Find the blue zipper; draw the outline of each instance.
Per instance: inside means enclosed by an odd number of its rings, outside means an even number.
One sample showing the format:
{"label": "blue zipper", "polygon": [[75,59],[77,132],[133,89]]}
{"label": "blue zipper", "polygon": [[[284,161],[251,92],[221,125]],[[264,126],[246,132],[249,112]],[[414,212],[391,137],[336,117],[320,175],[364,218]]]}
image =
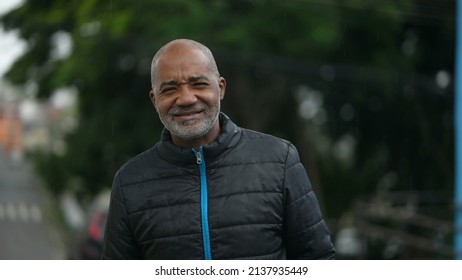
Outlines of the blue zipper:
{"label": "blue zipper", "polygon": [[208,218],[208,192],[206,172],[206,168],[205,161],[203,155],[203,148],[204,147],[200,146],[198,153],[194,148],[192,149],[196,157],[196,162],[199,166],[200,175],[201,179],[201,208],[202,226],[202,230],[204,249],[204,256],[207,261],[212,259],[211,253],[210,238]]}

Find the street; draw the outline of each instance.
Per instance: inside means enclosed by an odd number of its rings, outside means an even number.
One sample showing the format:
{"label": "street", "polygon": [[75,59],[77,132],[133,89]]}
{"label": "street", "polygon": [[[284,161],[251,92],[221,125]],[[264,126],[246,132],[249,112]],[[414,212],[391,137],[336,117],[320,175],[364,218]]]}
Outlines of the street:
{"label": "street", "polygon": [[49,196],[33,173],[31,165],[27,161],[18,159],[13,160],[2,151],[0,145],[0,260],[46,260],[65,259],[64,243],[64,239],[57,226],[56,217],[56,211]]}

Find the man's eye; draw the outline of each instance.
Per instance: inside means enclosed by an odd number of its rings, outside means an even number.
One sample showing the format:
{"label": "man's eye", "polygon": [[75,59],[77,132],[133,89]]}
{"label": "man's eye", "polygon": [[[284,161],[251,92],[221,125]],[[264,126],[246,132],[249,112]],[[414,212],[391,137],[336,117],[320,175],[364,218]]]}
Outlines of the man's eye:
{"label": "man's eye", "polygon": [[193,86],[198,87],[206,87],[210,84],[203,82],[196,82],[198,83],[194,83]]}
{"label": "man's eye", "polygon": [[173,87],[167,87],[169,88],[165,88],[161,90],[161,93],[167,93],[172,92],[176,89]]}

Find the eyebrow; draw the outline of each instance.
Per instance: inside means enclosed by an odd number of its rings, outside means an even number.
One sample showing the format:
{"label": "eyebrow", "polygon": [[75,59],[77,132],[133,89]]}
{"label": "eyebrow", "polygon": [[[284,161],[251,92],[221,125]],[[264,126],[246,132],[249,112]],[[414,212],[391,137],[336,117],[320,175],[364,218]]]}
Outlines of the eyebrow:
{"label": "eyebrow", "polygon": [[206,76],[200,75],[202,76],[193,76],[188,79],[189,82],[195,82],[200,80],[204,80],[209,81],[209,80]]}
{"label": "eyebrow", "polygon": [[[201,75],[199,76],[192,76],[188,78],[188,83],[193,82],[199,81],[200,80],[204,80],[208,82],[210,80],[205,76]],[[166,86],[176,86],[180,84],[182,84],[175,80],[170,80],[172,81],[163,82],[160,84],[159,89],[161,89]]]}
{"label": "eyebrow", "polygon": [[166,86],[171,86],[178,85],[178,82],[174,80],[171,81],[166,82],[162,82],[159,87],[159,89],[161,89]]}

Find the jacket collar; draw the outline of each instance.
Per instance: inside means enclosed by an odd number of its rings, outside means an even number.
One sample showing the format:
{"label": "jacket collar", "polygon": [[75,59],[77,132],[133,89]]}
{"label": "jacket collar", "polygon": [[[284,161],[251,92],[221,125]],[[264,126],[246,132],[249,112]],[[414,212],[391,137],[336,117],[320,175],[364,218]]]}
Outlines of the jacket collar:
{"label": "jacket collar", "polygon": [[[203,147],[203,152],[204,158],[207,164],[211,163],[235,146],[240,138],[241,133],[241,129],[232,122],[228,116],[221,112],[219,113],[220,132],[220,136],[213,142],[204,146]],[[164,160],[177,165],[188,165],[196,162],[195,156],[191,148],[184,148],[176,146],[172,142],[170,132],[165,128],[164,128],[161,135],[161,139],[157,146],[157,150],[159,154]]]}

